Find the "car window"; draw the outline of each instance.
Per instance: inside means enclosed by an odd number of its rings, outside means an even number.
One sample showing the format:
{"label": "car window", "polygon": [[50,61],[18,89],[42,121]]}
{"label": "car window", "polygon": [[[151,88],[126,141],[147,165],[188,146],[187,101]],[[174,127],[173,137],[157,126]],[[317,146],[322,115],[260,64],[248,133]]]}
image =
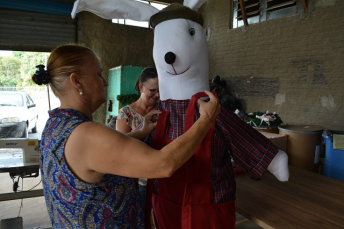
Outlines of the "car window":
{"label": "car window", "polygon": [[30,105],[31,105],[35,104],[31,97],[29,96],[31,95],[27,95],[29,102],[30,100]]}
{"label": "car window", "polygon": [[0,106],[12,106],[19,107],[23,106],[23,99],[21,94],[11,93],[0,93]]}
{"label": "car window", "polygon": [[31,102],[27,94],[26,97],[26,103],[28,108],[31,104]]}

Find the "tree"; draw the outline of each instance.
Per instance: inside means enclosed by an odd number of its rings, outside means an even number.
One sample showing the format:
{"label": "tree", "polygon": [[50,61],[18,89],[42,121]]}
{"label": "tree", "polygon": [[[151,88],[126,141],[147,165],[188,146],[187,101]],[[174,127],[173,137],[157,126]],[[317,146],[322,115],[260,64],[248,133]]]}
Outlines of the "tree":
{"label": "tree", "polygon": [[31,52],[13,51],[13,56],[19,59],[21,63],[20,68],[20,76],[21,80],[18,85],[19,86],[36,86],[36,85],[31,79],[32,75],[36,72],[37,68],[35,67],[40,64],[46,65],[47,60],[49,55],[49,53],[36,52]]}
{"label": "tree", "polygon": [[40,64],[46,65],[47,60],[50,53],[32,52],[14,51],[12,56],[0,56],[0,86],[37,86],[31,79],[32,75],[37,71],[36,66]]}
{"label": "tree", "polygon": [[20,74],[20,70],[21,62],[16,57],[8,56],[0,57],[0,86],[16,86],[21,80]]}

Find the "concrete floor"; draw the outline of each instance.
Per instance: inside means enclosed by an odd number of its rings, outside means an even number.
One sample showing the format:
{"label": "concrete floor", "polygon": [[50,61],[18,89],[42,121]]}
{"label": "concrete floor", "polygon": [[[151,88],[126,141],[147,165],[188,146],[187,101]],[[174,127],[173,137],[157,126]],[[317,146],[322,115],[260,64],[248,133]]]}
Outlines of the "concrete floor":
{"label": "concrete floor", "polygon": [[[23,224],[24,228],[29,228],[41,226],[50,226],[50,221],[46,207],[44,197],[41,197],[29,198],[21,200],[16,200],[4,201],[0,202],[0,219],[14,218],[19,216],[23,218]],[[0,179],[1,183],[0,188],[0,193],[9,193],[13,192],[12,190],[13,182],[8,173],[0,173]],[[40,182],[40,177],[35,178],[23,178],[23,186],[21,179],[18,190],[26,190],[30,189],[36,185]],[[42,185],[40,183],[35,189],[42,189]],[[20,207],[22,202],[22,208]]]}

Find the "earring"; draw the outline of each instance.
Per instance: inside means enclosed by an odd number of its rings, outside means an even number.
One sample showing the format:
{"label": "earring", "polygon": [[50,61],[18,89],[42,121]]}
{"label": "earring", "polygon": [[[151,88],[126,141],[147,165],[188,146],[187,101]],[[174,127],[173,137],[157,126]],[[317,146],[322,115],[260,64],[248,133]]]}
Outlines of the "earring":
{"label": "earring", "polygon": [[83,93],[82,89],[79,89],[79,94],[82,95],[83,95]]}

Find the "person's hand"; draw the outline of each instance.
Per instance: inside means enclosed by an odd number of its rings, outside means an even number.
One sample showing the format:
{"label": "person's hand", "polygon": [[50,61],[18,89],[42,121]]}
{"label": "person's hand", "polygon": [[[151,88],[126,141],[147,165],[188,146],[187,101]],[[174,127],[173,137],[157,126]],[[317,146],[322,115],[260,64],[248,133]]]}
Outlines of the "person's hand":
{"label": "person's hand", "polygon": [[161,114],[161,111],[157,110],[151,110],[145,117],[144,115],[144,120],[142,130],[143,132],[148,134],[152,132],[156,126],[158,118],[158,115]]}
{"label": "person's hand", "polygon": [[207,102],[206,102],[201,99],[200,98],[197,102],[200,107],[200,113],[202,118],[206,118],[209,119],[210,123],[213,123],[220,112],[221,110],[221,106],[218,98],[212,92],[206,90],[204,91],[209,97],[211,99]]}

